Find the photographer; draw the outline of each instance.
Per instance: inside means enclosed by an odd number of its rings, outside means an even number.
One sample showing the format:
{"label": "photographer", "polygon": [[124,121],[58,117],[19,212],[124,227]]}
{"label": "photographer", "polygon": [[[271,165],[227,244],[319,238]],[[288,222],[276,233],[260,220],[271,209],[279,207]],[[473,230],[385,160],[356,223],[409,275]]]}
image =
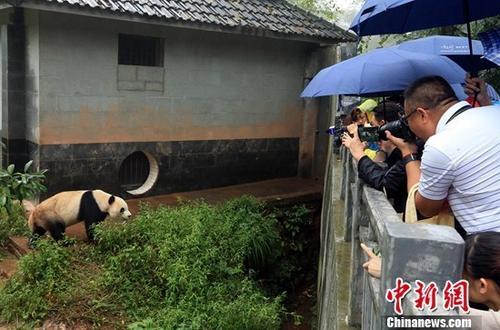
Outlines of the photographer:
{"label": "photographer", "polygon": [[447,199],[456,218],[468,234],[486,231],[500,231],[500,130],[497,126],[500,122],[500,109],[497,105],[478,108],[471,108],[467,102],[459,102],[450,86],[442,77],[432,76],[418,79],[405,92],[405,119],[413,132],[426,142],[422,160],[415,154],[416,146],[393,136],[387,131],[387,137],[401,150],[406,167],[408,189],[418,183],[418,191],[415,196],[416,209],[424,216],[431,217],[439,213]]}
{"label": "photographer", "polygon": [[[344,134],[343,139],[343,143],[350,151],[352,155],[358,162],[358,175],[366,184],[378,190],[385,190],[387,197],[394,199],[394,207],[397,213],[404,212],[407,197],[405,168],[402,162],[402,158],[400,150],[391,142],[382,140],[378,142],[380,149],[385,155],[385,162],[388,166],[381,166],[364,154],[364,144],[359,138],[357,130],[354,130],[352,139],[348,134]],[[383,104],[377,106],[374,110],[374,118],[371,123],[374,127],[382,126],[387,122],[395,121],[399,119],[399,111],[402,110],[399,106],[393,103],[385,103],[385,110]]]}

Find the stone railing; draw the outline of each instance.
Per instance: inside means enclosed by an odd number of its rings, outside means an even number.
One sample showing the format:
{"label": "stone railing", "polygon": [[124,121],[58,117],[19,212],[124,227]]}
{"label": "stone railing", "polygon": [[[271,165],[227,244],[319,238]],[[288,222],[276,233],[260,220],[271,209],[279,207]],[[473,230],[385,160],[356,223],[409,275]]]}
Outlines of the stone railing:
{"label": "stone railing", "polygon": [[[358,177],[357,164],[345,148],[340,148],[340,163],[336,155],[330,152],[325,175],[321,231],[321,243],[318,279],[318,324],[320,329],[337,329],[336,314],[338,302],[334,294],[340,290],[349,290],[348,324],[352,326],[359,326],[363,329],[386,329],[385,316],[394,315],[394,305],[386,301],[385,296],[386,291],[395,287],[396,280],[399,276],[407,282],[422,281],[427,284],[433,280],[441,291],[447,280],[454,282],[460,279],[463,265],[464,242],[457,232],[451,227],[423,224],[404,224],[383,193],[364,185]],[[351,269],[336,269],[335,256],[334,221],[345,221],[344,241],[351,243]],[[362,265],[367,259],[360,247],[361,242],[380,251],[382,258],[381,278],[377,279],[370,276],[363,270]],[[334,197],[336,189],[340,189],[340,199],[344,200],[344,210],[343,217],[334,217],[334,207],[339,203]],[[350,283],[337,283],[335,273],[350,271]],[[407,301],[403,301],[405,315],[421,314]],[[457,315],[454,311],[439,310],[438,315]],[[340,175],[340,180],[334,180]]]}

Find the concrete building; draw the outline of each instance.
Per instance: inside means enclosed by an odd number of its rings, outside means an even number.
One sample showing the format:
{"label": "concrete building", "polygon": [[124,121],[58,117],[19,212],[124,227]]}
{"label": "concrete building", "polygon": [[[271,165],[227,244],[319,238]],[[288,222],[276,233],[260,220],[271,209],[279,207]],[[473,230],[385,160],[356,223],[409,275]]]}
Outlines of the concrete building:
{"label": "concrete building", "polygon": [[331,100],[305,101],[298,97],[306,82],[322,67],[332,64],[336,44],[353,40],[353,35],[282,0],[169,0],[7,0],[0,3],[0,104],[2,141],[8,146],[3,154],[3,164],[14,163],[18,166],[33,158],[38,167],[47,169],[48,194],[63,190],[98,188],[127,197],[134,195],[155,195],[178,191],[185,191],[288,176],[320,177],[327,139],[319,131],[328,126]]}

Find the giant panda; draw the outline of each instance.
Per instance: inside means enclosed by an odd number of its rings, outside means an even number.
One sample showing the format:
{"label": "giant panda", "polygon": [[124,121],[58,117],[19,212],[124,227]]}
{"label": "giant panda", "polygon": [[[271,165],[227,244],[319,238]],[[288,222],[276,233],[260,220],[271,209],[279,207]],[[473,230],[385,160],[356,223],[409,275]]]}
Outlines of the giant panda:
{"label": "giant panda", "polygon": [[93,225],[103,221],[106,217],[115,218],[119,216],[125,219],[129,219],[131,215],[127,204],[122,198],[114,196],[101,190],[83,190],[81,191],[67,191],[59,193],[47,199],[32,209],[29,215],[28,222],[29,227],[32,233],[32,240],[29,241],[31,246],[34,239],[43,235],[48,231],[54,240],[59,240],[63,238],[66,227],[84,220],[87,236],[90,240],[94,241]]}

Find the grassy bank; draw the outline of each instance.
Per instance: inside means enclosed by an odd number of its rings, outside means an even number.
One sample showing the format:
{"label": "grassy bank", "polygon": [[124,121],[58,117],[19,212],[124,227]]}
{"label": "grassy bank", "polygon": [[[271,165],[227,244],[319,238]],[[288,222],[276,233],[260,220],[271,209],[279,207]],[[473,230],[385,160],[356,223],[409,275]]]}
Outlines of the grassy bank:
{"label": "grassy bank", "polygon": [[[299,253],[302,248],[294,238],[299,235],[301,223],[300,216],[308,213],[303,207],[288,211],[287,221],[279,223],[276,219],[285,215],[267,209],[253,198],[243,197],[214,207],[200,202],[184,204],[178,207],[143,208],[136,218],[128,223],[116,222],[104,222],[96,228],[97,244],[76,244],[66,247],[47,240],[40,240],[36,252],[21,258],[18,273],[0,290],[0,321],[31,326],[47,319],[63,322],[68,325],[81,324],[99,328],[163,329],[278,329],[285,312],[280,284],[293,277],[294,266],[283,258],[292,251]],[[262,279],[259,274],[271,274],[272,278]]]}

